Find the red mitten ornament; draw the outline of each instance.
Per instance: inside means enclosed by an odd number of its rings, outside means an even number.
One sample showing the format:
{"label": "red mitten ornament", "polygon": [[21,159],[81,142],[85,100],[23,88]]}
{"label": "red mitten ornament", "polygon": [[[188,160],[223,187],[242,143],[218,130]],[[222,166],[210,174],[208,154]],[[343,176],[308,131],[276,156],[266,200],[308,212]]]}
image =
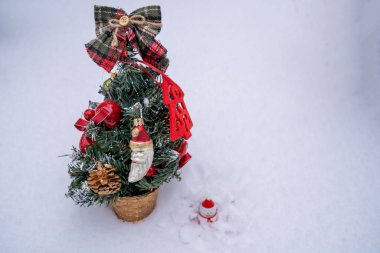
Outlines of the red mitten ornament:
{"label": "red mitten ornament", "polygon": [[187,141],[183,141],[183,142],[179,149],[175,150],[179,153],[179,160],[180,158],[179,165],[179,169],[181,169],[192,157],[188,152],[187,154],[187,149],[188,145]]}

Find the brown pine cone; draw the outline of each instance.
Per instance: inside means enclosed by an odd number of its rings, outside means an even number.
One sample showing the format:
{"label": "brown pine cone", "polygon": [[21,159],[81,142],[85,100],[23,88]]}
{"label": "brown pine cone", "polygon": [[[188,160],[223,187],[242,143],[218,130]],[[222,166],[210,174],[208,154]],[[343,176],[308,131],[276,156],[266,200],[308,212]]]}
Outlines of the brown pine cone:
{"label": "brown pine cone", "polygon": [[119,176],[115,174],[115,169],[112,165],[106,164],[103,165],[101,162],[97,162],[97,169],[93,170],[89,172],[89,176],[87,180],[87,184],[90,189],[101,196],[105,196],[108,195],[113,194],[119,191],[121,187],[121,180]]}

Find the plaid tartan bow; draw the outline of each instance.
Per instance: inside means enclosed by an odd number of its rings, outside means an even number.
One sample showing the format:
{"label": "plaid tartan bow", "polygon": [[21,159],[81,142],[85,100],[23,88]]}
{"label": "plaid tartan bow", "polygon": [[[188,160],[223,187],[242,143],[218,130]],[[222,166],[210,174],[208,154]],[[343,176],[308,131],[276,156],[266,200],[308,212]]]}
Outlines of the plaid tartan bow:
{"label": "plaid tartan bow", "polygon": [[[85,45],[87,52],[93,61],[108,72],[110,72],[122,54],[128,40],[131,46],[139,52],[143,60],[151,64],[165,73],[170,61],[166,58],[167,50],[161,43],[154,38],[161,31],[161,15],[160,6],[147,6],[136,10],[128,16],[124,10],[111,7],[94,5],[94,11],[96,30],[96,38]],[[125,18],[128,22],[125,23]]]}

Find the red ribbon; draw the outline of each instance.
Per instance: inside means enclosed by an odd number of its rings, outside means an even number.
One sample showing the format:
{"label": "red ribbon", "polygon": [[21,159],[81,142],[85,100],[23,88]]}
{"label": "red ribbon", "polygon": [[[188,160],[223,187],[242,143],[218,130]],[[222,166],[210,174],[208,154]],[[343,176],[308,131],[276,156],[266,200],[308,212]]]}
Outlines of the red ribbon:
{"label": "red ribbon", "polygon": [[182,137],[189,139],[192,135],[190,131],[193,125],[192,121],[186,107],[184,100],[184,93],[178,84],[177,84],[164,73],[150,64],[144,61],[138,61],[149,67],[155,71],[162,76],[162,82],[160,83],[144,68],[137,64],[130,62],[126,62],[120,60],[120,62],[130,65],[137,68],[141,70],[149,76],[158,85],[163,88],[163,101],[165,105],[168,105],[169,109],[170,131],[170,139],[174,141]]}
{"label": "red ribbon", "polygon": [[[97,109],[96,114],[90,119],[97,125],[98,125],[104,121],[111,113],[111,111],[106,108],[102,108],[98,110]],[[86,131],[87,126],[89,123],[90,122],[84,119],[80,118],[79,118],[75,124],[73,125],[80,131]]]}
{"label": "red ribbon", "polygon": [[103,107],[103,108],[100,109],[96,111],[96,114],[94,116],[91,120],[97,125],[103,122],[111,113],[112,112],[108,109]]}
{"label": "red ribbon", "polygon": [[89,123],[90,122],[81,118],[80,117],[74,125],[76,129],[77,128],[80,131],[85,131],[87,126]]}

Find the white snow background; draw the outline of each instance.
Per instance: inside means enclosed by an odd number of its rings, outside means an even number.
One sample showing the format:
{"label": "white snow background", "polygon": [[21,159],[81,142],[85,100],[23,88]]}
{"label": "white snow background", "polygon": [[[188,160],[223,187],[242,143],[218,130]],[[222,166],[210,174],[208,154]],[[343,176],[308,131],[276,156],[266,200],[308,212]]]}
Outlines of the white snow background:
{"label": "white snow background", "polygon": [[[84,50],[84,44],[95,37],[92,1],[4,1],[0,1],[0,159],[0,252],[224,252],[373,253],[380,252],[380,152],[380,1],[298,1],[239,0],[233,1],[210,0],[176,1],[99,1],[95,3],[120,7],[128,12],[148,4],[161,4],[163,17],[163,29],[157,38],[167,47],[171,64],[167,73],[180,84],[186,94],[185,99],[194,123],[193,134],[188,147],[194,159],[182,170],[183,181],[163,185],[155,211],[145,220],[136,224],[124,223],[117,219],[110,208],[102,207],[81,208],[64,196],[70,181],[67,171],[68,158],[57,158],[63,154],[69,154],[71,145],[77,145],[81,134],[72,126],[88,104],[88,100],[102,101],[97,89],[109,75],[93,63]],[[211,197],[219,204],[220,220],[210,227],[194,225],[190,220],[203,197]]]}

